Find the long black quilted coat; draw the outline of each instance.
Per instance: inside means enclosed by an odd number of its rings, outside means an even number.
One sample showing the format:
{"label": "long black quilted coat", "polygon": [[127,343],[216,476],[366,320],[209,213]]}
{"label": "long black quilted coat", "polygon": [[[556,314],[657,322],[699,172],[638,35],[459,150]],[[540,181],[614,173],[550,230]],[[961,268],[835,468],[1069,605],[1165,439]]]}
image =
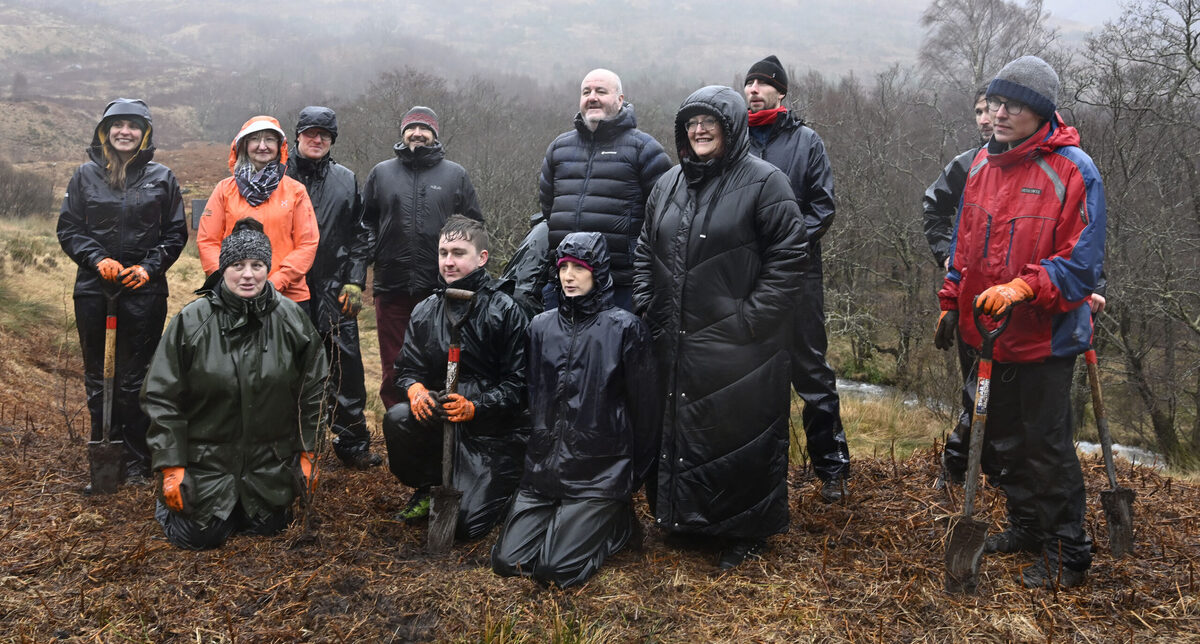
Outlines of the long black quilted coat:
{"label": "long black quilted coat", "polygon": [[[682,161],[659,180],[648,200],[647,217],[635,255],[635,305],[651,325],[665,405],[657,473],[656,519],[666,530],[736,537],[759,537],[785,531],[788,521],[786,478],[788,445],[789,371],[787,324],[807,252],[805,228],[786,175],[772,165],[748,154],[747,109],[741,94],[726,87],[709,86],[695,92],[682,105],[676,117],[676,142]],[[725,135],[726,153],[704,163],[692,158],[684,123],[697,113],[717,116]]]}

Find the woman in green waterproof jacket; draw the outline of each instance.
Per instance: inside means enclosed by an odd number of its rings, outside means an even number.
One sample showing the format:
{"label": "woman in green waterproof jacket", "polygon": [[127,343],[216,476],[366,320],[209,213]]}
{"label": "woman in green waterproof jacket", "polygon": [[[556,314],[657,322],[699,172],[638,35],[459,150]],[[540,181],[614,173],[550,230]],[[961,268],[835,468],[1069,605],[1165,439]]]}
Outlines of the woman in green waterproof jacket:
{"label": "woman in green waterproof jacket", "polygon": [[270,243],[258,222],[245,217],[222,242],[218,269],[198,292],[204,296],[190,303],[171,321],[155,352],[142,392],[142,405],[152,423],[147,435],[153,469],[163,474],[155,515],[170,542],[181,548],[200,549],[219,547],[236,531],[271,536],[290,524],[292,503],[298,490],[311,490],[316,483],[315,444],[328,367],[321,341],[309,319],[297,304],[278,294],[267,280],[271,256]]}

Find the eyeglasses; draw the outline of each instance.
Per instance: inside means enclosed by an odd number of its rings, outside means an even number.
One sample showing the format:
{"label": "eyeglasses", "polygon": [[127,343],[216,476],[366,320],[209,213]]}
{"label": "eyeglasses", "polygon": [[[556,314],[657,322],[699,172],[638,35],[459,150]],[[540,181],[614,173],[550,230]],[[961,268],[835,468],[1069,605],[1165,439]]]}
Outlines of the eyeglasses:
{"label": "eyeglasses", "polygon": [[1011,99],[1004,100],[994,97],[987,97],[986,101],[989,111],[994,113],[999,111],[1002,106],[1006,109],[1007,113],[1012,116],[1017,116],[1021,114],[1025,108],[1025,104]]}
{"label": "eyeglasses", "polygon": [[279,139],[274,133],[252,133],[246,137],[247,143],[249,145],[259,145],[260,143],[264,143],[268,145],[279,145]]}
{"label": "eyeglasses", "polygon": [[713,131],[716,127],[718,122],[716,118],[709,116],[704,117],[699,117],[688,120],[685,124],[685,132],[691,132],[699,128],[705,131]]}
{"label": "eyeglasses", "polygon": [[314,139],[318,138],[323,141],[328,142],[332,140],[332,135],[328,131],[313,129],[309,129],[300,133],[301,136]]}

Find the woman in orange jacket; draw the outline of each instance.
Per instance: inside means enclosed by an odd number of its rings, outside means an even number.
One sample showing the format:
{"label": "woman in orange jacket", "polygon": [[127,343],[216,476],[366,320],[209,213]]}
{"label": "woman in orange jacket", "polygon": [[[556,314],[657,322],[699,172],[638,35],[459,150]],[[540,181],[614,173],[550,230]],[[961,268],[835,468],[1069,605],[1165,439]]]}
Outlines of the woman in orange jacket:
{"label": "woman in orange jacket", "polygon": [[276,290],[297,303],[307,302],[310,298],[305,277],[314,260],[319,238],[319,232],[313,208],[304,185],[285,175],[288,150],[286,137],[277,120],[268,116],[255,116],[244,123],[230,145],[229,166],[232,176],[221,181],[210,196],[198,226],[197,241],[203,270],[210,276],[218,269],[221,241],[232,232],[235,222],[244,217],[251,217],[261,222],[272,247],[271,273],[268,278]]}

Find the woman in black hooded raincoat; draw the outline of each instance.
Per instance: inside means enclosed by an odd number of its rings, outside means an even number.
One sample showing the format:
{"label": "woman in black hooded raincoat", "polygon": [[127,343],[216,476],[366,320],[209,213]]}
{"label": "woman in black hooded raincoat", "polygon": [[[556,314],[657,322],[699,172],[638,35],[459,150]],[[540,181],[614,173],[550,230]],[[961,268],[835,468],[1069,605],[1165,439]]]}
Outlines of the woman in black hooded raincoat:
{"label": "woman in black hooded raincoat", "polygon": [[804,225],[786,176],[774,166],[748,154],[747,107],[740,93],[727,87],[709,86],[696,91],[682,103],[675,120],[676,145],[682,162],[661,177],[648,198],[645,221],[635,256],[635,307],[651,325],[664,401],[662,437],[652,495],[658,525],[671,533],[715,536],[726,540],[718,566],[729,569],[765,549],[765,537],[785,531],[789,520],[786,481],[788,459],[789,371],[787,324],[807,250]]}
{"label": "woman in black hooded raincoat", "polygon": [[578,232],[566,235],[556,251],[560,272],[570,262],[591,272],[592,289],[573,296],[556,277],[559,307],[537,315],[528,327],[526,353],[532,427],[521,484],[492,556],[494,571],[503,576],[527,575],[542,583],[565,587],[582,583],[597,571],[606,558],[626,545],[633,531],[632,495],[641,485],[653,461],[658,441],[656,380],[649,332],[643,321],[613,304],[610,260],[603,234]]}
{"label": "woman in black hooded raincoat", "polygon": [[103,419],[104,347],[107,308],[111,297],[115,308],[117,329],[111,439],[124,441],[126,478],[144,481],[149,474],[150,458],[146,443],[148,419],[139,406],[139,392],[166,318],[168,290],[165,274],[179,256],[188,237],[179,184],[169,168],[153,161],[154,151],[150,110],[141,99],[118,99],[107,105],[87,151],[90,160],[79,167],[69,182],[57,226],[57,236],[63,249],[78,266],[74,290],[75,317],[84,360],[84,378],[93,441],[101,438]]}

